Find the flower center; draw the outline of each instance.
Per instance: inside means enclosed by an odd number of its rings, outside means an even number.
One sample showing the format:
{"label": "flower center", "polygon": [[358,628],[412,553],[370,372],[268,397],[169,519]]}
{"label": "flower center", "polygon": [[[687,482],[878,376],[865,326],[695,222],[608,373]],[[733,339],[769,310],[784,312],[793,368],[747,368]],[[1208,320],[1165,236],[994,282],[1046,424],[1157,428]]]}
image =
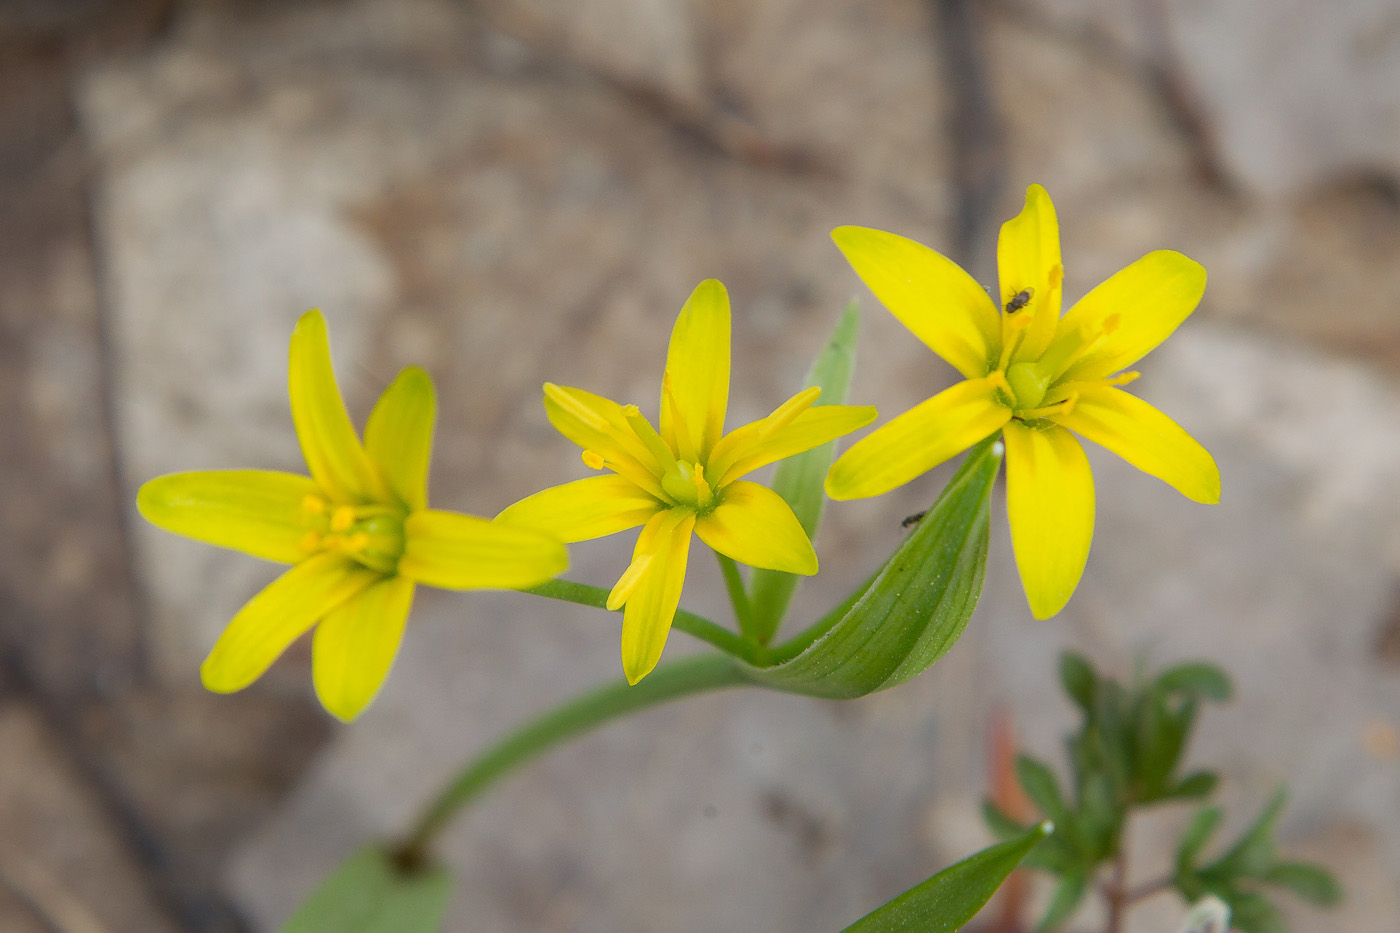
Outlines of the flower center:
{"label": "flower center", "polygon": [[666,470],[661,479],[662,490],[678,505],[689,506],[701,514],[705,514],[713,510],[718,503],[716,490],[711,486],[705,477],[703,464],[685,460],[677,460]]}
{"label": "flower center", "polygon": [[303,500],[301,512],[303,524],[307,529],[300,542],[302,548],[308,554],[331,551],[341,553],[369,568],[385,574],[394,574],[404,549],[404,510],[379,504],[356,506],[330,504],[321,496],[309,495]]}

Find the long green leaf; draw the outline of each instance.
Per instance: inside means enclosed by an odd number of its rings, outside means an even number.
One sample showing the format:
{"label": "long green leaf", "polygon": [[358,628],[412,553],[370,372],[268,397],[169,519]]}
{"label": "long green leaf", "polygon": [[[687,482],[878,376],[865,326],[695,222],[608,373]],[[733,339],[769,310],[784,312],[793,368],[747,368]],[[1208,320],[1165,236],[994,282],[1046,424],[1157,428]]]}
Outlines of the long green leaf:
{"label": "long green leaf", "polygon": [[988,502],[1004,449],[996,437],[975,446],[932,508],[850,609],[824,634],[791,659],[767,668],[750,668],[750,679],[764,686],[801,694],[832,698],[853,698],[902,683],[931,666],[949,650],[964,630],[981,594],[988,542]]}
{"label": "long green leaf", "polygon": [[1054,829],[1048,821],[1032,829],[1020,838],[992,846],[946,869],[894,899],[845,929],[844,933],[952,933],[962,928],[987,902],[1007,877],[1035,847]]}
{"label": "long green leaf", "polygon": [[[831,442],[781,461],[775,471],[771,487],[787,501],[810,539],[814,540],[825,506],[824,479],[834,457],[836,441]],[[859,305],[852,300],[804,379],[803,387],[818,386],[823,390],[817,405],[844,404],[849,393],[858,333]],[[800,576],[779,571],[755,569],[750,585],[753,633],[760,644],[766,644],[777,630],[800,581]]]}
{"label": "long green leaf", "polygon": [[362,850],[341,865],[281,928],[281,933],[437,933],[450,897],[451,881],[447,871],[437,866],[409,872],[398,866],[387,852],[374,846]]}

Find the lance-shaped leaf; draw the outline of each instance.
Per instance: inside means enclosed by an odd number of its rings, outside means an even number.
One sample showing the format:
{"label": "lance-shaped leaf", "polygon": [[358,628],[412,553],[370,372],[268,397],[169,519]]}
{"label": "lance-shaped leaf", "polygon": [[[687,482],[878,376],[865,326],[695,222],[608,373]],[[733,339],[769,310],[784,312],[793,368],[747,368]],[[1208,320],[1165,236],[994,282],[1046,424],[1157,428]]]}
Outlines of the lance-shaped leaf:
{"label": "lance-shaped leaf", "polygon": [[1004,449],[998,438],[991,438],[974,448],[915,531],[886,563],[858,598],[836,618],[828,630],[794,657],[767,668],[752,668],[750,678],[763,686],[795,693],[832,698],[853,698],[905,682],[937,662],[960,637],[978,601],[984,577],[988,538],[988,502]]}
{"label": "lance-shaped leaf", "polygon": [[[814,541],[826,500],[823,486],[826,474],[834,458],[835,440],[779,462],[771,486],[790,506],[810,540]],[[852,300],[804,379],[803,387],[818,386],[823,391],[816,405],[844,404],[849,392],[857,340],[859,303]],[[750,586],[753,633],[761,644],[766,644],[777,630],[801,579],[799,575],[764,569],[755,569]]]}
{"label": "lance-shaped leaf", "polygon": [[889,902],[848,927],[843,933],[952,933],[962,928],[986,903],[1027,854],[1053,830],[1053,825],[1047,821],[1032,829],[1020,838],[992,846],[948,868]]}
{"label": "lance-shaped leaf", "polygon": [[447,871],[437,866],[409,870],[397,864],[389,853],[375,845],[362,850],[341,865],[282,927],[280,933],[437,933],[450,898],[451,881]]}

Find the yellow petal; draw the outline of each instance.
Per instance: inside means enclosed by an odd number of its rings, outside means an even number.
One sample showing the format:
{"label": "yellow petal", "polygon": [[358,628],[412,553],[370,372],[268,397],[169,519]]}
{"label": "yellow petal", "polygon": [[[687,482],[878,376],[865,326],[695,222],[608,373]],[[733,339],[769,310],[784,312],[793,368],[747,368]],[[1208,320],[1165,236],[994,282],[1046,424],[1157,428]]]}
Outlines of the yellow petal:
{"label": "yellow petal", "polygon": [[1212,456],[1182,428],[1150,404],[1111,386],[1100,384],[1080,390],[1077,400],[1067,414],[1052,416],[1052,420],[1111,450],[1139,469],[1161,479],[1192,500],[1204,503],[1218,503],[1220,492],[1220,475]]}
{"label": "yellow petal", "polygon": [[447,589],[520,588],[537,585],[568,568],[567,551],[558,539],[531,529],[496,523],[483,518],[448,511],[422,510],[410,514],[404,523],[405,547],[397,568],[399,573],[418,582]]}
{"label": "yellow petal", "polygon": [[718,474],[717,484],[723,485],[763,466],[809,450],[870,424],[878,416],[874,406],[825,405],[809,408],[787,424],[767,432],[767,419],[753,422],[725,435],[716,446],[708,470]]}
{"label": "yellow petal", "polygon": [[412,510],[426,507],[428,473],[436,409],[435,390],[430,376],[418,366],[403,369],[380,397],[370,416],[365,433],[366,451],[398,498]]}
{"label": "yellow petal", "polygon": [[536,529],[566,543],[593,539],[642,525],[664,505],[622,476],[605,475],[588,478],[549,488],[518,501],[505,509],[496,517],[495,522]]}
{"label": "yellow petal", "polygon": [[293,418],[303,453],[313,478],[336,500],[342,502],[383,500],[388,490],[363,449],[348,415],[334,378],[325,323],[319,311],[311,310],[299,319],[291,339],[289,371],[289,391]]}
{"label": "yellow petal", "polygon": [[968,379],[986,375],[1001,347],[999,314],[986,290],[956,264],[929,248],[904,237],[874,229],[845,225],[833,231],[832,238],[865,284],[914,335]]}
{"label": "yellow petal", "polygon": [[383,577],[338,554],[323,553],[295,565],[250,600],[233,618],[201,666],[201,677],[206,688],[219,694],[241,690],[257,679],[287,647],[330,611],[366,589]]}
{"label": "yellow petal", "polygon": [[730,305],[726,290],[718,280],[708,279],[695,288],[674,324],[668,351],[661,404],[660,435],[685,459],[705,458],[721,436],[726,412],[730,372]]}
{"label": "yellow petal", "polygon": [[414,582],[402,576],[384,579],[332,610],[316,628],[313,637],[313,678],[317,695],[328,712],[345,722],[354,720],[376,696],[396,656],[402,637],[414,590]]}
{"label": "yellow petal", "polygon": [[691,533],[695,524],[694,515],[686,510],[673,509],[656,516],[656,535],[639,535],[638,548],[647,538],[652,549],[652,560],[626,602],[621,639],[621,654],[625,677],[634,685],[653,669],[661,656],[679,601],[684,582]]}
{"label": "yellow petal", "polygon": [[602,458],[606,466],[660,498],[662,494],[658,478],[669,464],[660,464],[635,433],[628,423],[623,407],[616,402],[581,389],[545,383],[544,388],[544,404],[549,420],[559,432],[582,448]]}
{"label": "yellow petal", "polygon": [[1067,603],[1082,576],[1091,543],[1094,520],[1094,491],[1089,464],[1078,441],[1064,428],[1042,421],[1029,426],[1013,420],[1002,429],[1006,446],[1007,506],[1015,558],[1032,613],[1039,620],[1055,615]]}
{"label": "yellow petal", "polygon": [[1016,314],[1030,316],[1031,322],[1013,359],[1038,359],[1048,346],[1055,332],[1061,309],[1063,272],[1057,219],[1053,204],[1044,188],[1036,183],[1027,188],[1025,206],[1019,215],[1002,225],[998,241],[998,262],[1002,308],[1006,307],[1022,291],[1030,289],[1029,301]]}
{"label": "yellow petal", "polygon": [[247,470],[184,472],[156,478],[144,484],[138,492],[137,506],[144,519],[168,531],[277,562],[294,564],[307,556],[300,543],[307,531],[305,503],[309,497],[321,497],[321,489],[307,477],[282,472]]}
{"label": "yellow petal", "polygon": [[992,434],[1010,419],[1011,411],[999,401],[994,379],[980,378],[959,383],[893,419],[856,443],[835,462],[828,473],[825,488],[831,498],[841,500],[879,495],[907,482]]}
{"label": "yellow petal", "polygon": [[708,515],[697,519],[695,529],[698,536],[715,551],[750,566],[810,576],[818,571],[818,561],[809,538],[786,501],[772,490],[753,482],[737,481],[723,488],[721,503]]}
{"label": "yellow petal", "polygon": [[1112,374],[1133,364],[1165,340],[1197,307],[1205,289],[1206,271],[1200,264],[1177,252],[1162,250],[1151,253],[1113,275],[1078,301],[1061,322],[1061,334],[1076,329],[1090,337],[1103,334],[1102,341],[1069,366],[1062,379],[1066,381],[1098,378]]}

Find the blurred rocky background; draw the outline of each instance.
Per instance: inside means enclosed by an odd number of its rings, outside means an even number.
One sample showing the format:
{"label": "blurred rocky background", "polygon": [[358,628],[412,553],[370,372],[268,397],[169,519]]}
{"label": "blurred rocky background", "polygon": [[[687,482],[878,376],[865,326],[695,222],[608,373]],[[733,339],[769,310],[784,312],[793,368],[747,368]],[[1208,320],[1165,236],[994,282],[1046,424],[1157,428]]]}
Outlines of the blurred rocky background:
{"label": "blurred rocky background", "polygon": [[[889,228],[940,248],[992,283],[996,231],[1033,180],[1048,186],[1061,215],[1069,299],[1152,248],[1177,248],[1204,262],[1212,277],[1202,309],[1148,364],[1140,388],[1216,453],[1225,480],[1222,505],[1201,508],[1097,450],[1098,536],[1083,586],[1060,618],[1036,624],[1024,607],[999,513],[985,599],[961,644],[933,671],[892,692],[841,705],[745,692],[689,700],[578,741],[511,780],[459,822],[445,848],[458,878],[449,929],[478,931],[834,930],[987,840],[978,822],[993,710],[1004,710],[1032,750],[1053,757],[1074,716],[1053,685],[1057,651],[1071,645],[1124,676],[1138,659],[1213,658],[1237,675],[1237,700],[1205,715],[1195,760],[1221,766],[1236,826],[1283,780],[1293,789],[1281,836],[1290,851],[1331,865],[1350,892],[1340,913],[1287,905],[1294,930],[1389,931],[1400,914],[1400,74],[1400,10],[1392,0],[366,0],[359,2],[3,0],[0,10],[0,929],[73,932],[273,930],[325,872],[366,839],[398,831],[465,755],[550,704],[618,672],[616,618],[508,595],[421,594],[397,668],[372,712],[345,728],[315,706],[304,645],[244,694],[217,698],[200,689],[196,667],[223,624],[274,568],[142,528],[131,506],[137,484],[164,471],[241,466],[301,469],[285,397],[286,339],[299,312],[326,310],[341,380],[357,418],[402,364],[425,364],[442,392],[433,501],[486,515],[536,488],[583,475],[575,450],[547,425],[537,395],[546,378],[651,406],[674,313],[701,277],[722,278],[735,300],[733,424],[762,414],[791,393],[845,300],[859,293],[866,307],[854,398],[894,415],[952,379],[860,286],[826,236],[841,222]],[[818,544],[826,570],[800,593],[798,613],[814,612],[875,566],[941,486],[936,475],[881,499],[833,506]],[[1166,810],[1135,829],[1134,875],[1146,881],[1166,863],[1160,842],[1184,814]],[[627,541],[574,548],[576,578],[608,584],[624,566]],[[716,572],[698,549],[685,603],[722,614]],[[1171,930],[1177,905],[1165,895],[1135,914],[1134,933]]]}

